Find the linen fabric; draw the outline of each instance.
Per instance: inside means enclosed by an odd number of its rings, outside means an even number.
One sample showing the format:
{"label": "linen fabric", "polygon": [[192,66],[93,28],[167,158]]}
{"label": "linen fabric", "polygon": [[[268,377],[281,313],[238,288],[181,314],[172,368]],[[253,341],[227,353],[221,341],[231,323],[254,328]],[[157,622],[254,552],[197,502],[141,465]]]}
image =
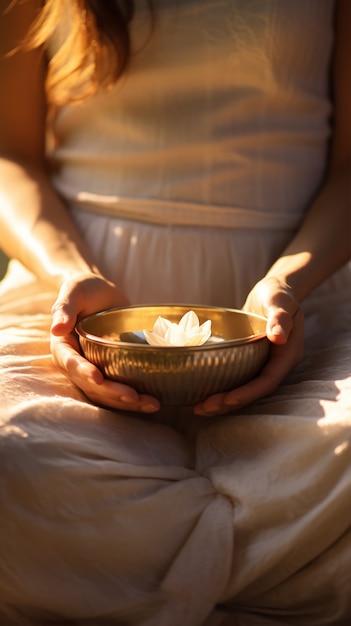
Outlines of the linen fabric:
{"label": "linen fabric", "polygon": [[[303,361],[273,395],[224,417],[196,418],[190,408],[164,408],[155,416],[140,416],[95,406],[53,365],[49,348],[50,308],[57,296],[14,260],[0,286],[0,624],[107,626],[299,626],[348,625],[351,620],[351,338],[350,267],[343,268],[306,300],[306,353]],[[328,74],[333,41],[333,2],[323,0],[179,2],[155,2],[156,20],[150,38],[146,38],[149,22],[145,6],[139,2],[132,30],[135,52],[129,72],[112,92],[99,94],[83,105],[62,108],[54,119],[55,144],[51,156],[53,179],[105,274],[123,288],[133,303],[172,302],[240,307],[253,284],[260,278],[291,237],[322,180],[326,165],[331,107],[328,95]]]}

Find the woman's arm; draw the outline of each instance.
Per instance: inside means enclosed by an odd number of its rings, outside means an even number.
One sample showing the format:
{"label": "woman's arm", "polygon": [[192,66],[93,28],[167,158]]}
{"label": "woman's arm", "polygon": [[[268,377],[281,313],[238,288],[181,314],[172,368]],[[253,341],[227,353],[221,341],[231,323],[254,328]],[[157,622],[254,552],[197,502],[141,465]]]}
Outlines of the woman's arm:
{"label": "woman's arm", "polygon": [[15,3],[11,0],[0,0],[0,128],[0,244],[8,256],[19,260],[42,281],[59,292],[53,311],[51,345],[54,361],[93,402],[116,408],[149,413],[158,410],[159,404],[156,399],[138,393],[125,385],[104,379],[101,371],[82,357],[74,329],[78,317],[100,310],[127,304],[127,299],[117,286],[106,280],[99,270],[64,204],[54,190],[46,171],[45,154],[46,101],[44,88],[46,71],[45,55],[41,48],[28,52],[22,50],[9,54],[25,36],[41,4],[41,0],[30,0]]}
{"label": "woman's arm", "polygon": [[336,44],[333,62],[334,96],[333,136],[329,167],[324,185],[308,211],[299,230],[281,255],[269,270],[264,278],[255,285],[248,296],[244,308],[267,317],[267,335],[272,344],[270,358],[258,377],[244,385],[230,392],[213,396],[194,409],[198,415],[218,415],[239,408],[274,392],[290,371],[299,363],[303,355],[304,334],[303,317],[299,303],[316,287],[350,259],[351,255],[351,84],[349,67],[351,58],[351,1],[339,0],[337,4],[336,27]]}
{"label": "woman's arm", "polygon": [[351,51],[351,2],[347,0],[340,0],[337,4],[336,27],[336,43],[333,66],[334,113],[333,120],[333,135],[329,170],[323,187],[313,203],[299,231],[280,257],[268,272],[267,276],[273,276],[288,284],[300,302],[319,284],[350,259],[351,253],[351,78],[350,73]]}
{"label": "woman's arm", "polygon": [[60,286],[64,276],[76,273],[98,273],[96,266],[66,208],[52,187],[46,172],[45,155],[46,100],[44,87],[46,67],[44,50],[38,49],[28,52],[16,48],[23,39],[41,4],[39,0],[13,3],[9,0],[1,0],[0,6],[0,110],[0,245],[9,257],[15,257],[42,280],[54,287]]}
{"label": "woman's arm", "polygon": [[281,256],[268,272],[268,276],[275,276],[285,282],[291,287],[296,298],[300,301],[325,279],[350,259],[351,253],[351,87],[350,72],[351,50],[351,3],[347,0],[340,0],[337,4],[336,26],[337,30],[333,72],[334,76],[333,86],[334,90],[333,136],[329,169],[324,186],[311,207],[299,231]]}

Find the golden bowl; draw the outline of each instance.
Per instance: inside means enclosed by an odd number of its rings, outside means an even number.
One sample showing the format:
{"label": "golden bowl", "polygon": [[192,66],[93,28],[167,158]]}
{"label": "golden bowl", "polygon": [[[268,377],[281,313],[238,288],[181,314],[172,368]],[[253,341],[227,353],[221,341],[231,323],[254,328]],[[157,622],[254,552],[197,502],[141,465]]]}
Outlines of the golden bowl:
{"label": "golden bowl", "polygon": [[[135,306],[113,309],[93,314],[79,321],[76,328],[83,354],[103,372],[106,377],[128,385],[141,392],[157,397],[163,405],[193,405],[204,400],[212,394],[231,390],[243,384],[257,375],[268,358],[269,342],[266,336],[266,318],[234,309],[195,305],[161,304],[159,305]],[[177,323],[190,309],[196,313],[201,324],[210,318],[212,325],[212,336],[204,345],[187,347],[152,346],[146,343],[142,329],[152,330],[156,319],[160,316]]]}

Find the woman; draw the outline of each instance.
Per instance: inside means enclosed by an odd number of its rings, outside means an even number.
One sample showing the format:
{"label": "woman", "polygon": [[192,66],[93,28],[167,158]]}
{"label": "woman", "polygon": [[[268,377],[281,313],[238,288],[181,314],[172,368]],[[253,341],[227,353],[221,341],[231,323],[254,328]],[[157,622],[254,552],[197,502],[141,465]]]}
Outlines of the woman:
{"label": "woman", "polygon": [[[350,620],[351,521],[347,498],[350,493],[350,272],[347,264],[350,254],[351,93],[346,61],[350,56],[351,7],[347,0],[302,0],[291,2],[176,2],[132,3],[50,2],[1,2],[1,134],[1,246],[13,260],[1,287],[2,351],[2,538],[0,574],[0,607],[3,623],[144,624],[157,625],[217,623],[266,624],[268,618],[291,624],[343,624]],[[168,412],[156,399],[107,379],[80,355],[74,328],[78,318],[109,307],[156,301],[174,301],[242,307],[267,316],[267,334],[272,344],[270,360],[259,377],[240,388],[208,398],[192,411]],[[306,356],[300,367],[304,341],[303,308],[306,313]],[[48,344],[48,323],[51,327],[52,364]]]}

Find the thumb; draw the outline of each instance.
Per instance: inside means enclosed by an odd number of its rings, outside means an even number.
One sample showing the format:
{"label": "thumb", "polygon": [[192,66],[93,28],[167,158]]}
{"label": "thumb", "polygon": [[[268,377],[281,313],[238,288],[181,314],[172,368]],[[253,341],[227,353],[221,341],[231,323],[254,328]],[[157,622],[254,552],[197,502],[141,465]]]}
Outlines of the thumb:
{"label": "thumb", "polygon": [[286,343],[293,326],[293,321],[291,316],[285,309],[271,305],[268,310],[266,331],[268,339],[274,344],[281,345]]}
{"label": "thumb", "polygon": [[52,334],[56,336],[60,336],[68,334],[74,329],[76,322],[76,316],[70,315],[68,305],[58,299],[53,306],[51,310],[52,314],[52,318],[51,329]]}
{"label": "thumb", "polygon": [[76,281],[72,280],[65,280],[62,284],[58,293],[56,300],[51,309],[52,315],[51,333],[56,336],[62,336],[67,335],[74,330],[77,319],[78,311],[77,302],[77,298],[75,295],[75,291]]}
{"label": "thumb", "polygon": [[293,328],[294,324],[293,317],[299,308],[299,304],[296,299],[290,287],[275,277],[270,277],[259,282],[259,294],[267,320],[266,331],[268,339],[273,343],[281,345],[286,343]]}
{"label": "thumb", "polygon": [[301,310],[298,302],[292,293],[284,290],[279,293],[275,294],[270,299],[266,307],[267,313],[266,315],[267,319],[266,331],[268,339],[272,342],[279,345],[286,343],[294,327],[296,316],[301,313]]}

